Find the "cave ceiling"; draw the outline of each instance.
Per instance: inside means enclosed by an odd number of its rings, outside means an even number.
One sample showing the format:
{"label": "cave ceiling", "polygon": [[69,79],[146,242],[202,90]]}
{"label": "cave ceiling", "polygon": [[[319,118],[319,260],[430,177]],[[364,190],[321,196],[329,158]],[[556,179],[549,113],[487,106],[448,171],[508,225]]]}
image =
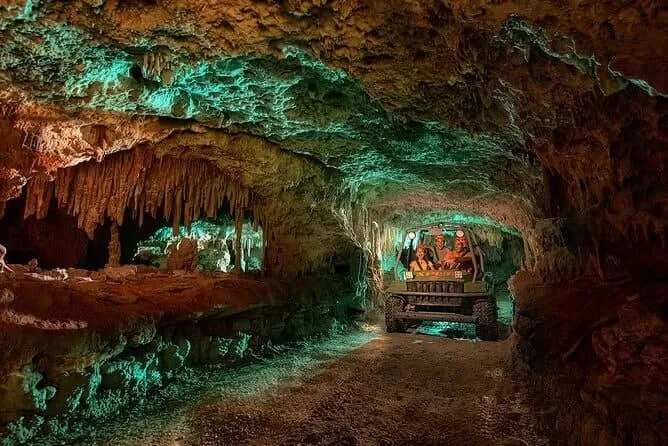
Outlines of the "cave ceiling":
{"label": "cave ceiling", "polygon": [[[527,1],[334,1],[78,0],[74,1],[10,0],[0,7],[0,83],[4,117],[26,134],[40,134],[39,160],[17,165],[23,178],[39,167],[47,171],[147,144],[162,152],[209,160],[262,197],[276,197],[286,190],[312,208],[328,189],[345,190],[370,203],[381,214],[400,220],[406,208],[421,208],[426,214],[445,207],[488,216],[520,228],[544,212],[543,165],[567,179],[575,170],[594,196],[616,179],[608,147],[629,126],[645,136],[641,143],[666,147],[665,95],[668,91],[667,34],[668,14],[661,2]],[[605,171],[586,176],[592,166],[605,166]]]}

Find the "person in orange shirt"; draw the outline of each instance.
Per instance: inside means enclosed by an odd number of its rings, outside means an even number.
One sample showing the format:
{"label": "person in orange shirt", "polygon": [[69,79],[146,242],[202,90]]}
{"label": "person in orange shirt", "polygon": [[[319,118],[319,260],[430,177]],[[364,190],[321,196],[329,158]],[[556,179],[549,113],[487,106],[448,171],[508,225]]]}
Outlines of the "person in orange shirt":
{"label": "person in orange shirt", "polygon": [[442,269],[459,269],[471,262],[472,254],[468,246],[467,239],[462,231],[457,231],[455,241],[455,250],[449,250],[441,261]]}
{"label": "person in orange shirt", "polygon": [[449,250],[447,254],[442,261],[442,268],[445,269],[453,269],[457,267],[459,257],[456,250]]}
{"label": "person in orange shirt", "polygon": [[472,265],[472,253],[468,245],[467,239],[464,235],[463,231],[457,231],[455,241],[455,249],[452,258],[449,263],[449,268],[456,269],[469,269]]}

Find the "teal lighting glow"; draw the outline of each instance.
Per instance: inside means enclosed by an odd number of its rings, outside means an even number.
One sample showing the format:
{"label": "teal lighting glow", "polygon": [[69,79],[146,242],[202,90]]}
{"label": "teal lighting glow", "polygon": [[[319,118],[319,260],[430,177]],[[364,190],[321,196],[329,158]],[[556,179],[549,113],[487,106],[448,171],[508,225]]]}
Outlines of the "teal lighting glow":
{"label": "teal lighting glow", "polygon": [[[328,363],[378,338],[378,329],[355,331],[339,325],[328,336],[284,345],[270,345],[266,355],[256,350],[248,361],[240,362],[229,361],[202,367],[185,366],[169,379],[163,379],[161,388],[155,387],[156,367],[151,361],[118,361],[110,367],[111,376],[121,378],[116,382],[103,383],[99,363],[92,367],[97,371],[86,385],[86,409],[68,413],[47,421],[41,416],[20,419],[8,425],[8,436],[0,439],[1,445],[30,444],[76,444],[109,443],[116,445],[132,445],[153,443],[167,431],[174,429],[186,429],[192,414],[201,407],[203,401],[227,400],[272,392],[285,383],[308,379],[319,374]],[[238,340],[229,346],[232,350],[246,347],[247,337],[240,333]],[[106,388],[107,385],[126,384],[123,390]]]}
{"label": "teal lighting glow", "polygon": [[454,322],[432,321],[426,321],[421,323],[417,329],[419,333],[434,336],[440,336],[461,339],[469,339],[474,340],[476,339],[475,332],[475,327],[473,324],[469,324]]}
{"label": "teal lighting glow", "polygon": [[[596,72],[601,63],[597,61],[594,55],[583,55],[577,52],[575,40],[568,36],[556,34],[550,36],[544,28],[536,29],[516,15],[510,15],[504,24],[500,38],[508,42],[509,47],[522,52],[527,60],[532,50],[537,50],[548,56],[559,60],[564,63],[574,67],[581,72],[593,76],[600,83]],[[627,78],[621,73],[608,67],[604,67],[609,76],[620,83],[620,89],[626,88],[629,83],[651,96],[658,96],[667,97],[668,94],[660,92],[643,80],[639,79]]]}
{"label": "teal lighting glow", "polygon": [[[48,24],[12,23],[12,38],[0,43],[0,67],[16,85],[33,85],[37,100],[59,103],[72,110],[89,109],[196,120],[211,127],[226,128],[231,127],[265,137],[294,152],[315,157],[327,165],[337,167],[351,185],[369,192],[369,185],[383,191],[391,184],[418,186],[441,183],[446,179],[477,192],[489,192],[490,179],[475,166],[506,163],[513,155],[502,141],[487,135],[473,135],[460,129],[448,128],[437,122],[405,121],[388,112],[365,92],[364,86],[343,71],[326,66],[323,62],[299,48],[289,46],[283,47],[283,57],[248,55],[215,57],[204,60],[193,61],[181,55],[154,50],[155,45],[145,37],[137,40],[132,51],[105,46],[82,30],[62,24]],[[144,54],[168,59],[170,74],[154,72],[144,65]]]}
{"label": "teal lighting glow", "polygon": [[31,0],[26,0],[22,14],[17,17],[24,20],[31,20],[34,18],[33,15],[33,1]]}
{"label": "teal lighting glow", "polygon": [[436,224],[441,223],[446,224],[450,223],[455,224],[463,224],[475,227],[484,227],[496,229],[504,233],[521,238],[522,234],[518,229],[506,225],[483,215],[468,213],[464,213],[460,211],[448,210],[435,211],[418,214],[413,217],[407,218],[405,225],[410,227],[415,226]]}
{"label": "teal lighting glow", "polygon": [[[168,247],[177,245],[183,238],[189,238],[196,241],[198,250],[198,262],[200,269],[226,272],[232,270],[231,256],[233,252],[229,250],[228,245],[234,246],[235,234],[235,226],[230,217],[221,217],[215,221],[199,220],[192,223],[189,229],[180,225],[178,235],[174,235],[172,226],[165,226],[159,229],[146,240],[139,243],[135,257],[135,261],[142,261],[161,267],[167,267],[167,255]],[[256,229],[249,223],[245,223],[242,232],[242,248],[244,252],[242,256],[242,267],[245,271],[252,270],[259,270],[261,266],[261,257],[263,253],[263,233],[261,228]]]}

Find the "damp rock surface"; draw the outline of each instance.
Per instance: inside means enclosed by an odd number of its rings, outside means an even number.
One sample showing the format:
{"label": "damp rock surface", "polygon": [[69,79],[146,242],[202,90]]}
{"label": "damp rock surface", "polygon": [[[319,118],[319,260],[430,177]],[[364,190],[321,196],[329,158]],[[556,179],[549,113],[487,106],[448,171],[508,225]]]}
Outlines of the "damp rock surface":
{"label": "damp rock surface", "polygon": [[[27,395],[14,399],[20,411],[81,406],[95,415],[116,411],[126,386],[140,389],[132,375],[168,374],[194,363],[247,359],[253,339],[228,336],[229,330],[249,330],[268,337],[302,337],[337,316],[382,308],[389,262],[403,247],[396,240],[405,228],[448,221],[492,227],[521,239],[511,251],[513,271],[493,272],[486,277],[503,281],[520,267],[510,284],[515,299],[513,357],[539,392],[556,392],[564,403],[554,430],[575,436],[575,444],[608,444],[607,433],[630,444],[666,444],[666,330],[668,118],[668,15],[663,1],[500,0],[384,1],[249,1],[11,0],[0,6],[0,235],[9,268],[1,267],[0,324],[0,368],[14,374],[6,394],[11,396],[26,378]],[[82,271],[127,262],[135,244],[163,223],[178,228],[224,214],[233,216],[238,231],[247,220],[263,229],[253,265],[259,264],[262,280],[199,275],[197,263],[217,267],[241,266],[243,239],[235,238],[233,264],[219,245],[197,260],[192,248],[171,260],[172,276],[141,269]],[[252,307],[260,316],[208,321],[180,331],[117,326],[120,319],[199,318]],[[41,415],[12,426],[17,436],[27,438],[49,421]],[[52,364],[40,358],[35,331],[64,357]],[[89,369],[83,378],[71,369],[54,395],[50,381],[69,364]],[[282,304],[281,317],[253,306]],[[331,443],[357,442],[345,431]],[[502,262],[501,252],[489,252],[490,264]],[[330,441],[327,433],[300,442]],[[102,402],[90,397],[100,390],[110,396]],[[113,335],[95,335],[110,326]],[[99,368],[112,357],[117,364]],[[339,279],[317,283],[333,274]],[[271,286],[280,279],[280,293]]]}

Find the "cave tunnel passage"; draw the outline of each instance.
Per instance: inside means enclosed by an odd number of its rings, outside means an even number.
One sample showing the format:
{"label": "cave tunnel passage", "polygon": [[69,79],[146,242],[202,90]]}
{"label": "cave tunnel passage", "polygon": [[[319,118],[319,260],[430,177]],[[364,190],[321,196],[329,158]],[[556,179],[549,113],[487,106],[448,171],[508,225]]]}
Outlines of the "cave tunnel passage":
{"label": "cave tunnel passage", "polygon": [[[117,433],[144,436],[119,442],[113,432],[109,444],[250,445],[549,445],[535,427],[543,416],[556,445],[657,446],[668,445],[668,182],[668,47],[667,17],[659,2],[505,1],[236,1],[95,0],[82,2],[13,0],[0,7],[0,271],[0,444],[45,444],[39,436],[53,434],[57,444],[88,444],[102,438],[110,418],[119,417]],[[445,251],[429,228],[406,245],[406,229],[441,222],[471,225],[476,242],[447,228]],[[156,415],[148,405],[175,396]]]}

